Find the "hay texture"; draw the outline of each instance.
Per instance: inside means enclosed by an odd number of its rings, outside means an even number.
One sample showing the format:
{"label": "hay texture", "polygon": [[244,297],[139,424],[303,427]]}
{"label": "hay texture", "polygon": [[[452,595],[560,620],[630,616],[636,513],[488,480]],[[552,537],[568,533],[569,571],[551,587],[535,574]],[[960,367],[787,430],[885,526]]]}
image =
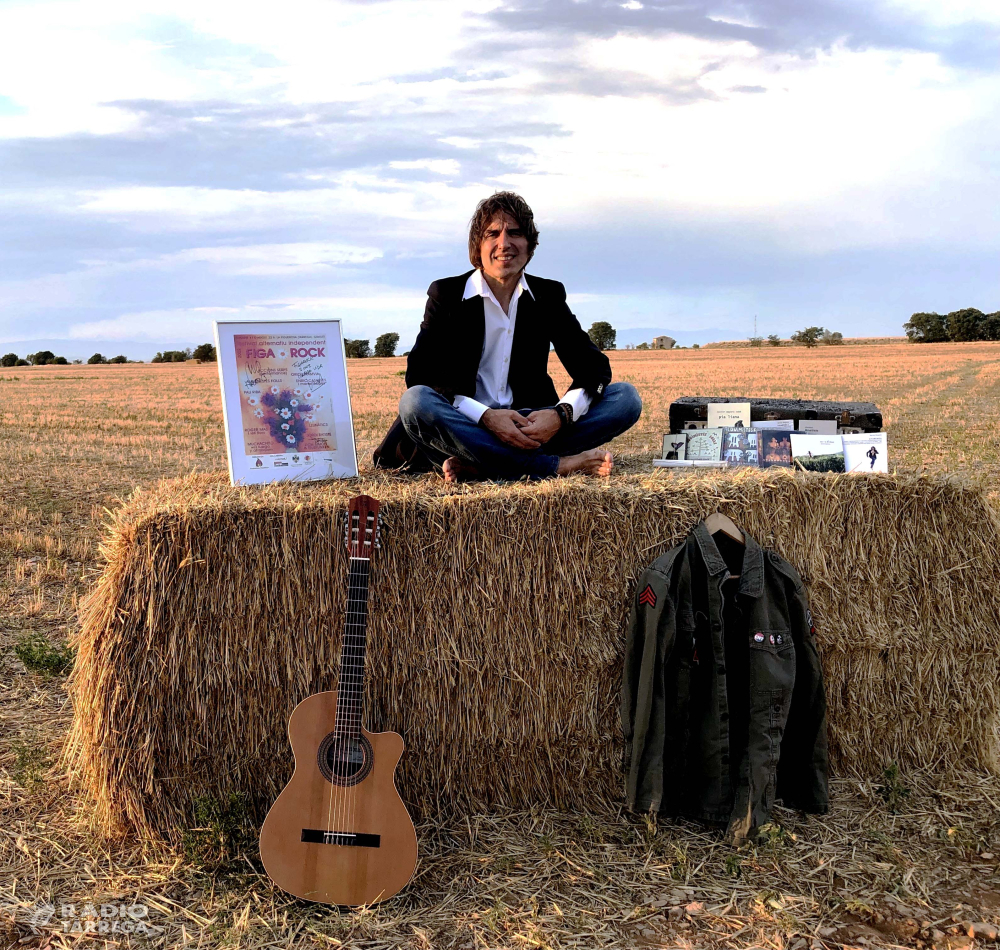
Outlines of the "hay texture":
{"label": "hay texture", "polygon": [[174,836],[191,818],[194,799],[245,794],[260,818],[292,772],[285,722],[296,703],[313,692],[334,688],[348,569],[341,522],[350,498],[363,490],[382,502],[382,548],[372,566],[366,722],[369,729],[399,731],[408,745],[397,776],[402,794],[419,815],[543,803],[578,809],[623,796],[618,698],[628,611],[637,576],[656,556],[683,539],[699,519],[718,509],[797,566],[807,585],[825,669],[834,771],[872,776],[894,761],[904,769],[997,769],[1000,652],[997,517],[980,491],[956,482],[923,476],[834,476],[774,471],[616,477],[608,482],[578,478],[531,484],[446,486],[439,480],[366,479],[313,485],[232,488],[216,476],[194,476],[139,493],[113,516],[105,543],[106,566],[84,609],[71,690],[76,715],[67,752],[108,829]]}

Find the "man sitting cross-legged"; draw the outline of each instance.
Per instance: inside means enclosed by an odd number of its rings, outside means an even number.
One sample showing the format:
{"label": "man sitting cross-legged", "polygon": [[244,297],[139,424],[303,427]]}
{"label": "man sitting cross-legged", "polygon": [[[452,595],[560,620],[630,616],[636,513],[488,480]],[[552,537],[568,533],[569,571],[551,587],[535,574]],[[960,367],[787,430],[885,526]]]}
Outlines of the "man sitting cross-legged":
{"label": "man sitting cross-legged", "polygon": [[[523,273],[539,241],[531,210],[521,196],[503,191],[479,203],[470,226],[469,253],[474,271],[431,283],[421,330],[407,360],[406,390],[399,403],[399,416],[406,434],[432,464],[440,465],[448,482],[467,477],[538,478],[576,473],[610,476],[613,460],[610,452],[596,448],[630,428],[641,415],[641,398],[628,382],[611,383],[610,360],[596,347],[567,306],[563,284]],[[547,370],[550,343],[573,381],[560,401]]]}

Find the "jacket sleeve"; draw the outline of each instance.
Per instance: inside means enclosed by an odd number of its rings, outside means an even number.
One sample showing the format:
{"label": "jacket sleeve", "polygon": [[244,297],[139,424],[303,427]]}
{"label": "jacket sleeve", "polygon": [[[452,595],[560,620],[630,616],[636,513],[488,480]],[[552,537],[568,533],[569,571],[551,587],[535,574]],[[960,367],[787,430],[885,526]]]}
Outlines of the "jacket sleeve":
{"label": "jacket sleeve", "polygon": [[789,572],[793,592],[789,600],[789,618],[795,649],[796,663],[794,687],[787,722],[780,749],[776,795],[789,807],[815,813],[826,813],[829,803],[828,780],[829,768],[825,694],[821,662],[815,639],[815,631],[805,589],[793,568]]}
{"label": "jacket sleeve", "polygon": [[650,567],[641,575],[634,591],[627,637],[621,697],[621,719],[626,746],[625,757],[626,791],[629,808],[637,811],[658,810],[663,796],[663,765],[666,705],[664,696],[663,657],[669,654],[675,637],[676,612],[671,606],[667,576]]}
{"label": "jacket sleeve", "polygon": [[551,341],[562,364],[572,379],[570,389],[583,388],[592,399],[601,398],[612,377],[610,362],[607,356],[598,349],[567,305],[565,286],[553,280],[555,287],[555,298],[552,303]]}
{"label": "jacket sleeve", "polygon": [[424,315],[417,338],[408,356],[405,380],[407,388],[417,385],[428,385],[449,398],[455,397],[454,380],[447,370],[448,364],[445,359],[450,350],[446,329],[446,309],[440,297],[439,283],[435,281],[428,288]]}

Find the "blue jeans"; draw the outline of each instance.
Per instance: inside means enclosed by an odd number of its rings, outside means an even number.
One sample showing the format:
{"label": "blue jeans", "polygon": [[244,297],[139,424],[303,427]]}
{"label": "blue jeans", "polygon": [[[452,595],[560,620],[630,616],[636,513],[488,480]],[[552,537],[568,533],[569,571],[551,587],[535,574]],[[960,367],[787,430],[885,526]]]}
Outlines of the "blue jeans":
{"label": "blue jeans", "polygon": [[[526,475],[535,479],[555,476],[560,457],[574,455],[606,443],[631,427],[639,418],[642,406],[641,399],[635,387],[625,381],[608,385],[602,398],[594,402],[587,413],[572,425],[559,431],[550,441],[533,450],[519,449],[502,442],[484,427],[473,422],[454,407],[449,400],[428,386],[418,385],[407,389],[399,402],[399,414],[409,437],[420,446],[431,461],[439,465],[448,457],[456,457],[477,468],[487,477],[518,478]],[[522,415],[528,415],[532,409],[519,409]]]}

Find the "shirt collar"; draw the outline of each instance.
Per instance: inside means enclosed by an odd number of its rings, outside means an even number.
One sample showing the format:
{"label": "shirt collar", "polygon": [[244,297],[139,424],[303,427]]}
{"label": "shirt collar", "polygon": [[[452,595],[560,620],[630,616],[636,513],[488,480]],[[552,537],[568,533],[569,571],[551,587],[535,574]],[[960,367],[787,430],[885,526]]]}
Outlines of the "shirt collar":
{"label": "shirt collar", "polygon": [[[498,307],[500,306],[488,284],[483,277],[481,270],[476,268],[468,278],[463,295],[463,300],[476,296],[481,296],[494,302]],[[526,274],[522,270],[514,295],[519,296],[525,289],[534,300],[534,295],[526,279]]]}
{"label": "shirt collar", "polygon": [[[756,598],[763,594],[763,553],[758,543],[744,531],[745,550],[743,563],[740,575],[739,593]],[[703,521],[698,523],[693,532],[710,575],[728,573],[728,568]]]}

